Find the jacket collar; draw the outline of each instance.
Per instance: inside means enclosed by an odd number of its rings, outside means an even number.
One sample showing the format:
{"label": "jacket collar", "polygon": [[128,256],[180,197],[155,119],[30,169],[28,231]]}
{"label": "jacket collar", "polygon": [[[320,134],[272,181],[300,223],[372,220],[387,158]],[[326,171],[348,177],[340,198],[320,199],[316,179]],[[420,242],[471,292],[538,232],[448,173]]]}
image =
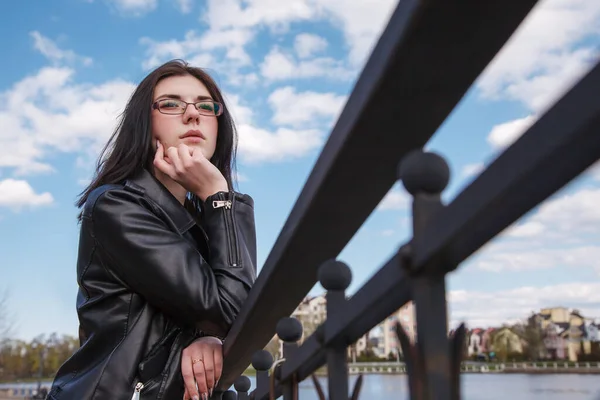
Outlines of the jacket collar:
{"label": "jacket collar", "polygon": [[143,169],[141,173],[125,182],[125,187],[134,191],[141,192],[140,194],[148,196],[162,208],[173,221],[180,234],[186,233],[196,222],[192,216],[184,207],[166,188],[163,184],[159,181],[147,170]]}

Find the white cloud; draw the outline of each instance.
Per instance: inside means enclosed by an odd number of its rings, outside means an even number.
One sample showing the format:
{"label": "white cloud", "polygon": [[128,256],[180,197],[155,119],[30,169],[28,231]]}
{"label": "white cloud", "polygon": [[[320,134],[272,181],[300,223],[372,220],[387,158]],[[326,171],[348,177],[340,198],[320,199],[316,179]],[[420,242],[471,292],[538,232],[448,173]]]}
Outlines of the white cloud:
{"label": "white cloud", "polygon": [[334,80],[348,80],[354,77],[355,73],[346,67],[342,61],[336,60],[330,57],[322,57],[305,60],[296,61],[291,54],[287,54],[277,47],[275,47],[266,55],[264,60],[260,66],[261,75],[271,81],[275,81],[291,79],[300,79],[322,77]]}
{"label": "white cloud", "polygon": [[[147,37],[140,38],[140,44],[146,47],[146,57],[142,63],[143,69],[151,69],[171,59],[177,58],[186,59],[192,65],[217,71],[227,74],[236,73],[239,68],[251,64],[251,59],[243,47],[252,40],[254,36],[252,30],[244,28],[238,28],[219,31],[208,31],[199,36],[195,31],[188,31],[182,40],[173,39],[165,41],[156,41]],[[217,57],[216,51],[224,51],[223,57]]]}
{"label": "white cloud", "polygon": [[47,59],[56,64],[65,63],[72,63],[78,60],[81,60],[83,64],[87,66],[92,64],[93,60],[89,57],[80,57],[73,51],[60,49],[56,43],[50,39],[42,35],[37,31],[33,31],[29,34],[34,40],[34,48],[44,55]]}
{"label": "white cloud", "polygon": [[[246,163],[277,162],[300,158],[306,155],[322,146],[324,137],[323,130],[308,128],[301,129],[278,127],[273,131],[261,128],[256,122],[252,109],[244,104],[238,95],[226,93],[226,102],[231,110],[237,125],[239,138],[238,142],[240,158]],[[277,108],[272,104],[273,109],[277,112]]]}
{"label": "white cloud", "polygon": [[128,16],[132,16],[139,17],[144,15],[156,9],[158,4],[158,0],[104,0],[110,5],[114,7],[121,15]]}
{"label": "white cloud", "polygon": [[377,210],[405,210],[410,208],[412,200],[412,198],[408,192],[399,184],[395,184],[388,192],[377,206]]}
{"label": "white cloud", "polygon": [[182,13],[187,14],[191,12],[193,4],[193,0],[176,0],[176,3],[179,9]]}
{"label": "white cloud", "polygon": [[536,237],[544,233],[545,226],[541,222],[535,221],[529,221],[529,222],[513,225],[506,233],[507,236],[518,238]]}
{"label": "white cloud", "polygon": [[46,162],[49,153],[57,151],[78,153],[97,150],[102,146],[114,129],[117,119],[133,89],[132,83],[120,81],[111,81],[98,85],[77,84],[73,82],[74,71],[69,68],[46,67],[40,70],[37,74],[29,76],[14,84],[12,88],[0,94],[1,103],[0,110],[0,125],[4,128],[0,133],[0,147],[4,149],[0,156],[0,168],[14,168],[17,175],[49,172],[54,169]]}
{"label": "white cloud", "polygon": [[327,48],[328,44],[327,40],[319,35],[307,33],[303,33],[295,36],[294,46],[297,56],[302,59],[311,57],[315,54],[323,51]]}
{"label": "white cloud", "polygon": [[47,192],[37,194],[26,180],[6,179],[4,180],[0,180],[0,207],[7,207],[17,211],[25,207],[35,207],[44,206],[52,204],[54,200],[51,194]]}
{"label": "white cloud", "polygon": [[544,245],[517,246],[491,245],[487,248],[484,255],[476,261],[474,261],[474,266],[485,271],[496,272],[535,270],[556,268],[565,269],[576,268],[574,269],[590,268],[595,270],[600,274],[600,267],[597,262],[600,256],[600,246],[582,246],[578,247],[562,246],[555,243],[554,247],[549,246],[547,241]]}
{"label": "white cloud", "polygon": [[230,93],[222,93],[225,99],[225,103],[229,110],[236,124],[236,125],[247,124],[254,124],[254,119],[253,110],[249,107],[244,104],[240,96],[236,94]]}
{"label": "white cloud", "polygon": [[314,129],[298,130],[283,128],[279,128],[273,132],[247,124],[243,124],[238,127],[239,132],[239,150],[241,158],[248,163],[271,162],[277,162],[299,158],[320,147],[323,141],[323,135],[322,131]]}
{"label": "white cloud", "polygon": [[485,166],[483,162],[479,162],[479,163],[468,164],[463,167],[462,170],[462,175],[465,177],[471,177],[479,174],[484,170]]}
{"label": "white cloud", "polygon": [[585,44],[584,39],[598,36],[600,32],[600,2],[585,0],[545,0],[538,4],[513,36],[485,70],[477,84],[485,98],[504,98],[521,101],[532,110],[539,112],[548,106],[591,66],[592,61],[599,55],[597,50]]}
{"label": "white cloud", "polygon": [[316,5],[314,1],[294,0],[283,2],[275,0],[250,0],[242,2],[241,0],[208,0],[207,5],[207,9],[202,16],[202,20],[210,25],[210,29],[214,31],[219,31],[234,28],[248,28],[253,27],[268,26],[278,31],[284,30],[291,22],[312,20],[318,17],[322,12]]}
{"label": "white cloud", "polygon": [[509,146],[513,143],[528,129],[536,122],[537,117],[530,115],[525,117],[513,120],[494,126],[490,132],[487,139],[493,148],[497,150],[501,150]]}
{"label": "white cloud", "polygon": [[202,20],[210,25],[210,30],[218,32],[225,29],[234,28],[252,28],[256,30],[266,26],[275,34],[285,32],[291,23],[307,21],[314,22],[320,20],[328,21],[334,26],[342,29],[344,36],[349,47],[349,61],[353,67],[360,67],[368,56],[370,51],[386,25],[392,12],[397,4],[397,0],[373,0],[369,2],[346,2],[338,0],[295,0],[284,2],[273,0],[209,0],[206,12],[202,16]]}
{"label": "white cloud", "polygon": [[365,63],[372,49],[381,35],[398,3],[398,0],[345,1],[337,0],[316,0],[316,3],[326,11],[328,17],[334,26],[341,27],[349,49],[348,59],[353,67],[360,67]]}
{"label": "white cloud", "polygon": [[274,111],[272,119],[275,124],[282,125],[289,125],[297,127],[302,127],[319,125],[324,120],[328,122],[337,117],[346,101],[346,97],[337,95],[334,93],[319,93],[311,91],[297,92],[292,86],[287,86],[276,89],[268,98],[268,101]]}
{"label": "white cloud", "polygon": [[535,212],[509,227],[496,238],[479,250],[469,262],[476,268],[495,272],[555,268],[589,268],[595,270],[600,276],[600,248],[598,244],[600,240],[600,208],[600,189],[582,189],[571,194],[562,194],[542,203]]}
{"label": "white cloud", "polygon": [[596,62],[600,54],[598,48],[586,44],[585,39],[600,38],[600,2],[583,0],[545,0],[538,4],[513,36],[484,71],[476,84],[484,98],[518,101],[531,111],[530,115],[494,126],[488,137],[488,141],[494,150],[503,150],[521,136],[538,118],[547,109],[571,88]]}
{"label": "white cloud", "polygon": [[600,283],[580,282],[571,282],[562,284],[537,287],[526,286],[508,290],[488,292],[457,290],[450,291],[448,295],[451,325],[454,327],[466,320],[468,328],[483,327],[497,327],[503,324],[525,319],[533,312],[537,312],[542,308],[561,306],[578,309],[586,317],[596,318],[600,317]]}
{"label": "white cloud", "polygon": [[533,216],[532,220],[543,224],[550,229],[556,229],[566,235],[571,235],[575,232],[580,233],[600,233],[600,188],[596,189],[583,189],[571,194],[566,194],[546,202],[541,205],[538,212]]}

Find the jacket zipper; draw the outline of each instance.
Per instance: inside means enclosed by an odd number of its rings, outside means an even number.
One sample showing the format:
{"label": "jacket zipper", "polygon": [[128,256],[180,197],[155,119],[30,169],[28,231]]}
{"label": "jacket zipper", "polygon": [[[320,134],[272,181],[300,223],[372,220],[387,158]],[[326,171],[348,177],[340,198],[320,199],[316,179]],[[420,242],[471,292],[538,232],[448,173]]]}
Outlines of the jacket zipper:
{"label": "jacket zipper", "polygon": [[[233,209],[234,200],[216,200],[212,202],[213,208],[224,208],[224,216],[226,233],[228,245],[228,260],[230,265],[234,267],[239,266],[239,259],[240,259],[238,242],[237,239],[237,232]],[[232,193],[230,198],[234,199],[234,195]]]}
{"label": "jacket zipper", "polygon": [[142,382],[138,382],[135,387],[131,400],[140,400],[140,393],[143,388],[144,388],[144,384]]}

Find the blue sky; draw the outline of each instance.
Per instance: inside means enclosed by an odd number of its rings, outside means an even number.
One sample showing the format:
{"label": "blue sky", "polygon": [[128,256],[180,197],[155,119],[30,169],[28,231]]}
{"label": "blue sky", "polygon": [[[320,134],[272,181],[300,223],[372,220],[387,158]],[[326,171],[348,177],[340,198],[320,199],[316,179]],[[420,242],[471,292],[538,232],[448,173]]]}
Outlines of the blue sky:
{"label": "blue sky", "polygon": [[[260,269],[281,229],[369,53],[397,2],[389,0],[362,1],[296,0],[292,3],[263,0],[177,0],[60,0],[45,2],[28,0],[5,5],[0,16],[0,50],[4,60],[0,83],[0,244],[2,257],[0,288],[7,289],[14,336],[28,339],[45,332],[77,334],[75,265],[78,240],[75,200],[90,178],[98,152],[110,134],[131,90],[154,66],[173,58],[183,58],[209,71],[223,88],[240,130],[239,190],[255,197]],[[561,305],[579,308],[588,317],[600,317],[600,169],[596,166],[469,259],[448,280],[452,323],[464,319],[472,326],[487,326],[522,317],[542,307]],[[600,37],[600,2],[542,0],[514,37],[488,67],[427,147],[445,156],[452,169],[452,180],[444,196],[448,201],[533,122],[597,60]],[[354,280],[349,292],[355,292],[409,236],[408,196],[396,185],[340,255],[353,269]],[[311,293],[321,293],[318,283]]]}

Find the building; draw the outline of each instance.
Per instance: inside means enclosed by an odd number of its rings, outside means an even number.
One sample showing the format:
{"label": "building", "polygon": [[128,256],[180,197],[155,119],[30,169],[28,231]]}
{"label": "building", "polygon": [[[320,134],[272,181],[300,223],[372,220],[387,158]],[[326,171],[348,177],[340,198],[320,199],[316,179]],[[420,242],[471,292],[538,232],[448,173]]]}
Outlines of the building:
{"label": "building", "polygon": [[371,342],[374,354],[381,358],[387,358],[391,356],[398,357],[400,345],[397,339],[395,327],[399,321],[412,343],[416,340],[416,320],[414,304],[411,301],[389,316],[370,332],[369,337],[373,339]]}

